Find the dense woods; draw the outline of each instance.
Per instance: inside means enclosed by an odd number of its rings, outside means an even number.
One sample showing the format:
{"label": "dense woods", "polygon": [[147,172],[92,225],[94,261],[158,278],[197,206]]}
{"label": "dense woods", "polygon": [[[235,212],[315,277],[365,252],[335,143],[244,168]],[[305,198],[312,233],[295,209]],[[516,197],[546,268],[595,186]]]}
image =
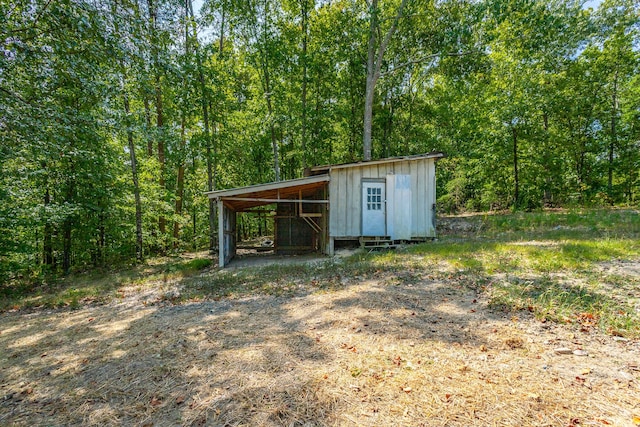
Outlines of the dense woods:
{"label": "dense woods", "polygon": [[606,0],[595,10],[575,0],[205,0],[204,4],[185,0],[0,0],[0,281],[65,273],[90,266],[105,266],[178,250],[207,249],[213,245],[214,208],[202,193],[209,190],[301,177],[305,167],[442,150],[449,156],[438,164],[439,210],[447,211],[637,204],[640,193],[640,8],[635,0]]}

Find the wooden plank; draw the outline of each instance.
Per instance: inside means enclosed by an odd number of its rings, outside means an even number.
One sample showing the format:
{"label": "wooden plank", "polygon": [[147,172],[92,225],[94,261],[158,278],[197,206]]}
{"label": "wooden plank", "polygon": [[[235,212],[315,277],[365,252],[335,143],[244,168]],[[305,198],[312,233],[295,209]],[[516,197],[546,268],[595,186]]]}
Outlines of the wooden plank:
{"label": "wooden plank", "polygon": [[243,210],[235,212],[241,213],[258,214],[258,215],[265,214],[270,214],[276,210],[274,209],[264,209],[254,208],[251,208]]}
{"label": "wooden plank", "polygon": [[276,203],[300,203],[321,204],[325,204],[330,203],[326,200],[321,200],[299,199],[274,199],[260,198],[238,197],[225,197],[221,200],[230,201],[246,201],[253,202]]}
{"label": "wooden plank", "polygon": [[421,195],[424,188],[420,182],[420,162],[414,162],[411,166],[411,232],[411,236],[420,236],[420,233],[422,214],[421,210],[422,206],[421,202],[423,198]]}
{"label": "wooden plank", "polygon": [[[362,209],[362,197],[363,188],[362,184],[364,171],[362,169],[354,168],[354,174],[353,183],[355,191],[354,192],[355,197],[351,201],[351,206],[350,208],[353,213],[353,219],[351,229],[349,230],[349,234],[362,235],[362,218],[363,214]],[[371,172],[371,168],[369,166],[369,172]]]}
{"label": "wooden plank", "polygon": [[331,214],[331,229],[334,236],[342,236],[346,235],[347,225],[347,170],[340,170],[332,174],[331,184],[335,178],[337,191],[332,194],[334,195],[329,197],[335,202],[335,206],[330,204]]}
{"label": "wooden plank", "polygon": [[435,213],[432,208],[436,201],[436,176],[435,171],[436,165],[434,159],[428,159],[427,162],[429,166],[427,170],[427,182],[429,187],[428,192],[427,204],[429,215],[429,221],[427,225],[429,232],[427,233],[427,237],[436,237],[436,230],[433,226],[435,218],[434,217]]}
{"label": "wooden plank", "polygon": [[403,162],[402,162],[399,164],[400,168],[400,174],[409,175],[411,174],[411,163],[407,161]]}
{"label": "wooden plank", "polygon": [[231,231],[230,242],[230,247],[229,256],[228,260],[230,261],[236,254],[236,249],[237,243],[236,239],[237,235],[236,231],[237,215],[234,211],[228,210],[230,226]]}
{"label": "wooden plank", "polygon": [[345,234],[359,235],[361,210],[359,208],[361,197],[361,184],[362,168],[349,168],[347,174],[348,180],[347,187],[348,185],[347,191],[346,222],[347,226]]}
{"label": "wooden plank", "polygon": [[432,204],[436,201],[432,199],[433,191],[434,193],[433,183],[430,179],[430,169],[434,164],[430,161],[425,161],[425,175],[424,179],[425,189],[425,201],[424,203],[426,215],[425,222],[425,232],[424,237],[430,236],[431,220],[431,212]]}
{"label": "wooden plank", "polygon": [[[386,178],[386,224],[387,222],[386,230],[386,234],[392,237],[392,239],[395,238],[396,232],[396,207],[401,208],[398,204],[396,200],[396,175],[387,175]],[[362,238],[361,243],[362,245]]]}
{"label": "wooden plank", "polygon": [[416,237],[421,236],[424,228],[423,220],[424,216],[423,207],[424,209],[424,193],[425,187],[421,181],[421,176],[424,176],[423,165],[419,162],[414,162],[412,165],[412,187],[414,191],[413,195],[412,228],[412,237]]}
{"label": "wooden plank", "polygon": [[218,200],[217,204],[218,210],[218,239],[219,243],[218,245],[219,267],[224,269],[225,263],[225,256],[224,249],[225,245],[224,238],[224,209],[226,209],[222,201]]}

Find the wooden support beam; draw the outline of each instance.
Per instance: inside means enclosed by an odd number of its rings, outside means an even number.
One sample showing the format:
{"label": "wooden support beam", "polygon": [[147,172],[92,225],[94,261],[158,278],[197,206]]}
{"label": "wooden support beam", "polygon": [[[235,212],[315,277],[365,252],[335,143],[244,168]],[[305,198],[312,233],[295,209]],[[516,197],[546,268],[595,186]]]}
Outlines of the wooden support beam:
{"label": "wooden support beam", "polygon": [[224,210],[225,208],[222,200],[218,200],[218,230],[219,250],[218,248],[219,265],[220,269],[225,267],[225,253],[224,249],[225,245],[224,222]]}
{"label": "wooden support beam", "polygon": [[312,219],[308,217],[304,216],[302,216],[302,218],[316,233],[320,233],[322,230],[320,226]]}
{"label": "wooden support beam", "polygon": [[272,199],[256,198],[234,197],[224,197],[219,199],[223,201],[242,201],[251,202],[274,203],[310,203],[323,204],[327,204],[330,202],[327,200],[312,200],[290,199]]}
{"label": "wooden support beam", "polygon": [[315,218],[319,218],[323,216],[323,214],[318,212],[319,213],[300,213],[299,217]]}
{"label": "wooden support beam", "polygon": [[269,214],[274,212],[276,210],[272,209],[254,209],[250,208],[248,209],[237,211],[239,213],[253,213],[260,214],[264,213]]}

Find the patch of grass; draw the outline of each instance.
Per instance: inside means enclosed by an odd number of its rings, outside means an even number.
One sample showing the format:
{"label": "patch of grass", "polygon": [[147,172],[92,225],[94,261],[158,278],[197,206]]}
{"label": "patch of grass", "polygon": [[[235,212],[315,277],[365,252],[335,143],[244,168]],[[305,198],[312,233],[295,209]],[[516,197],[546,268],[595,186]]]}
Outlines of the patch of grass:
{"label": "patch of grass", "polygon": [[82,274],[71,275],[67,277],[34,283],[20,282],[11,283],[0,286],[0,312],[12,309],[27,309],[40,307],[53,308],[67,307],[72,309],[79,308],[82,304],[93,303],[105,303],[115,296],[120,288],[130,285],[139,285],[140,287],[153,286],[159,282],[174,280],[191,276],[210,266],[212,261],[208,258],[186,259],[182,257],[166,257],[161,259],[150,259],[146,263],[130,268],[114,271],[95,270]]}
{"label": "patch of grass", "polygon": [[182,295],[183,300],[210,298],[215,299],[226,297],[235,298],[255,294],[279,296],[294,295],[302,289],[304,292],[313,291],[324,291],[342,287],[341,281],[351,261],[341,265],[334,263],[331,259],[316,265],[303,264],[285,265],[274,264],[267,266],[246,268],[234,270],[218,270],[203,278],[191,278],[185,282],[184,291]]}
{"label": "patch of grass", "polygon": [[514,237],[521,236],[530,237],[577,238],[628,237],[640,235],[640,214],[637,210],[623,209],[585,209],[581,210],[521,212],[497,215],[482,215],[482,225],[481,230],[488,235],[501,234]]}
{"label": "patch of grass", "polygon": [[640,256],[640,241],[633,239],[579,240],[539,241],[488,241],[476,240],[464,242],[445,240],[439,242],[417,245],[408,250],[411,254],[423,256],[425,260],[436,262],[447,262],[459,269],[485,272],[491,274],[524,271],[535,273],[544,273],[564,271],[577,271],[592,268],[596,263],[618,259],[627,259]]}
{"label": "patch of grass", "polygon": [[489,292],[490,299],[489,306],[495,309],[507,311],[528,311],[533,313],[538,320],[545,321],[579,324],[583,329],[596,328],[608,333],[621,336],[636,337],[640,336],[640,314],[631,304],[621,301],[598,286],[589,286],[582,283],[571,284],[552,279],[548,276],[531,280],[507,279],[493,284]]}

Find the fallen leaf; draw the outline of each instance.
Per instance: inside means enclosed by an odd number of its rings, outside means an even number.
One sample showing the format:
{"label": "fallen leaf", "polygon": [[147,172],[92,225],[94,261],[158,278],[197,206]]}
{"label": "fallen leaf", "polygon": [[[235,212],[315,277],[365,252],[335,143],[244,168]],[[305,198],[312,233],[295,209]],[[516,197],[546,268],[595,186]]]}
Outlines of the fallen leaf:
{"label": "fallen leaf", "polygon": [[636,425],[640,425],[640,416],[634,416],[633,419],[633,424]]}
{"label": "fallen leaf", "polygon": [[185,397],[183,396],[178,396],[175,401],[177,405],[181,404],[185,401]]}
{"label": "fallen leaf", "polygon": [[537,402],[541,402],[542,400],[540,396],[534,393],[529,393],[528,396],[528,398],[533,400]]}
{"label": "fallen leaf", "polygon": [[162,403],[161,400],[156,397],[153,397],[150,402],[151,406],[157,406],[161,404]]}

